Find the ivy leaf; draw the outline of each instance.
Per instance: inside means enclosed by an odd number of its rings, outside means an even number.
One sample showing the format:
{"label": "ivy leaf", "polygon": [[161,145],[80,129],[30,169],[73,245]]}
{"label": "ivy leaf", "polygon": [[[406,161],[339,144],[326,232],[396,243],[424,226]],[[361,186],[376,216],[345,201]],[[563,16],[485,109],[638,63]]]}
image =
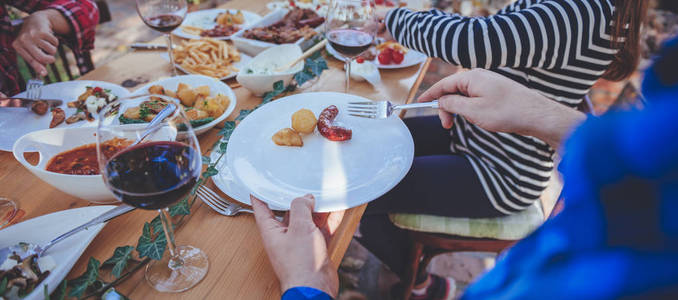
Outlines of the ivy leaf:
{"label": "ivy leaf", "polygon": [[129,300],[129,298],[115,290],[115,288],[111,287],[105,292],[104,293],[101,297],[102,300]]}
{"label": "ivy leaf", "polygon": [[297,85],[301,86],[302,85],[308,81],[314,78],[313,74],[310,73],[305,70],[301,70],[303,71],[297,72],[294,76],[294,78],[297,83]]}
{"label": "ivy leaf", "polygon": [[159,215],[157,215],[150,223],[151,228],[153,233],[162,234],[164,234],[164,228],[163,230],[162,220],[161,220]]}
{"label": "ivy leaf", "polygon": [[136,250],[139,252],[139,258],[148,257],[154,260],[160,260],[165,250],[167,243],[166,238],[163,231],[155,232],[151,232],[151,227],[152,227],[149,223],[145,223],[142,232],[142,236],[140,236]]}
{"label": "ivy leaf", "polygon": [[238,116],[237,118],[236,116],[236,120],[240,121],[244,119],[248,115],[253,111],[251,110],[244,109],[242,110],[241,110]]}
{"label": "ivy leaf", "polygon": [[279,93],[285,90],[285,87],[282,80],[278,80],[280,81],[276,81],[273,85],[273,91]]}
{"label": "ivy leaf", "polygon": [[229,142],[223,142],[219,144],[219,152],[221,153],[225,153],[227,151],[228,143]]}
{"label": "ivy leaf", "polygon": [[204,156],[203,154],[202,159],[202,164],[204,164],[209,165],[211,160],[209,156]]}
{"label": "ivy leaf", "polygon": [[218,170],[216,169],[214,165],[211,165],[203,172],[202,177],[204,178],[208,178],[213,176],[217,174],[218,174]]}
{"label": "ivy leaf", "polygon": [[65,279],[64,279],[55,290],[51,296],[50,299],[57,300],[64,300],[66,296],[67,282],[69,282]]}
{"label": "ivy leaf", "polygon": [[121,247],[117,247],[114,251],[114,253],[112,257],[106,260],[103,264],[106,265],[113,265],[112,272],[113,276],[118,278],[127,265],[128,262],[131,257],[131,254],[134,249],[134,246],[125,246]]}
{"label": "ivy leaf", "polygon": [[227,140],[229,139],[236,126],[235,121],[227,121],[226,123],[225,121],[223,128],[219,131],[218,135],[222,136]]}
{"label": "ivy leaf", "polygon": [[94,283],[97,279],[100,265],[99,261],[91,257],[90,258],[85,273],[69,282],[69,285],[72,287],[68,295],[70,297],[81,297],[90,285]]}
{"label": "ivy leaf", "polygon": [[4,295],[6,291],[8,282],[8,277],[6,276],[2,278],[4,279],[0,282],[0,295]]}
{"label": "ivy leaf", "polygon": [[327,69],[328,69],[327,62],[323,59],[307,59],[306,63],[308,70],[309,70],[316,76],[320,76],[323,71]]}
{"label": "ivy leaf", "polygon": [[169,212],[170,216],[185,215],[189,215],[190,213],[190,207],[188,201],[188,197],[185,197],[185,198],[169,208]]}

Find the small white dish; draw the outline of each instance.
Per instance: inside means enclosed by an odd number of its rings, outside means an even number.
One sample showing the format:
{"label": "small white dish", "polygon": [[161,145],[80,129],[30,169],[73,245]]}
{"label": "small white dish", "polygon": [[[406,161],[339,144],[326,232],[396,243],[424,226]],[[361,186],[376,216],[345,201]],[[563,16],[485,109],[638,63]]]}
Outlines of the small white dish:
{"label": "small white dish", "polygon": [[[377,120],[349,116],[346,111],[348,102],[370,101],[366,98],[340,93],[323,92],[297,94],[279,99],[260,107],[245,118],[236,128],[230,138],[226,158],[232,178],[241,186],[273,207],[289,209],[292,199],[311,193],[316,197],[316,212],[326,212],[346,209],[372,201],[390,190],[406,175],[412,164],[414,153],[414,145],[411,134],[401,119],[396,116]],[[288,147],[275,145],[271,138],[276,131],[291,126],[291,114],[302,108],[310,109],[316,116],[329,105],[336,105],[339,109],[337,120],[353,131],[353,139],[342,142],[329,141],[316,131],[303,137],[304,147]]]}
{"label": "small white dish", "polygon": [[[405,68],[420,64],[426,61],[428,57],[423,53],[410,49],[404,56],[403,61],[399,64],[381,64],[376,57],[373,62],[379,69],[392,69]],[[332,48],[329,43],[325,46],[328,53],[334,57],[339,60],[344,61],[344,59],[336,50]]]}
{"label": "small white dish", "polygon": [[[41,116],[34,113],[25,108],[2,108],[0,111],[0,151],[12,151],[13,144],[22,136],[31,132],[44,129],[48,129],[52,118],[51,112]],[[63,109],[67,118],[76,112],[76,109],[67,107],[67,103],[74,101],[85,91],[87,86],[97,86],[106,89],[110,89],[112,94],[120,98],[129,95],[129,91],[123,87],[112,83],[99,81],[74,80],[76,81],[61,82],[44,85],[41,89],[41,97],[44,99],[58,99],[65,102],[59,107]],[[70,124],[64,122],[55,128],[71,128],[87,126],[98,126],[96,121],[91,122],[85,120]],[[15,95],[17,97],[26,97],[26,92]]]}
{"label": "small white dish", "polygon": [[[243,24],[238,25],[241,29],[237,32],[244,30],[261,19],[261,16],[255,13],[246,10],[228,9],[208,9],[188,13],[182,23],[182,26],[191,26],[206,29],[212,29],[216,24],[215,20],[218,15],[227,11],[234,14],[241,10],[245,20]],[[175,35],[187,39],[200,39],[202,36],[185,33],[180,26],[171,33]],[[214,37],[214,39],[223,40],[231,39],[229,35],[224,37]]]}
{"label": "small white dish", "polygon": [[[176,91],[179,83],[184,83],[189,85],[194,88],[200,86],[206,85],[210,87],[211,97],[220,94],[230,97],[230,101],[229,105],[222,115],[207,124],[193,128],[196,135],[204,133],[223,121],[232,113],[236,106],[237,101],[236,96],[232,89],[224,83],[211,77],[200,75],[182,75],[159,80],[147,84],[137,89],[132,95],[139,95],[148,93],[148,88],[154,85],[160,85],[169,90]],[[137,106],[147,99],[137,99],[123,104],[120,109],[120,113],[124,113],[127,108]]]}
{"label": "small white dish", "polygon": [[[23,241],[35,244],[43,244],[72,229],[87,222],[115,206],[109,205],[102,206],[91,206],[65,210],[45,215],[21,222],[0,231],[0,248],[13,245]],[[22,300],[32,300],[43,299],[45,286],[50,295],[58,287],[90,243],[98,234],[106,223],[90,227],[68,238],[49,249],[44,255],[52,257],[56,265],[47,277],[29,294]]]}
{"label": "small white dish", "polygon": [[[273,47],[278,46],[278,44],[261,41],[253,39],[243,38],[244,30],[231,35],[231,39],[236,47],[240,50],[250,55],[255,56],[267,49]],[[262,18],[262,19],[252,25],[247,29],[254,28],[265,27],[273,24],[281,20],[290,11],[287,9],[276,9]],[[303,37],[291,44],[295,44],[304,49],[312,44],[312,40],[307,40]],[[315,28],[322,28],[322,24]]]}
{"label": "small white dish", "polygon": [[295,74],[303,69],[305,61],[301,61],[287,70],[282,72],[274,72],[278,68],[287,65],[299,57],[303,54],[301,48],[295,44],[287,44],[285,45],[279,45],[265,50],[252,59],[248,65],[241,69],[236,78],[238,82],[257,96],[261,96],[265,93],[273,90],[273,84],[278,81],[283,81],[283,86],[287,86],[293,78]]}
{"label": "small white dish", "polygon": [[[238,70],[241,70],[244,66],[248,64],[252,57],[241,52],[240,55],[240,61],[233,64]],[[206,75],[197,74],[190,72],[182,67],[181,65],[175,63],[176,68],[187,75],[197,75],[204,76]],[[219,78],[214,78],[219,80],[225,80],[233,78],[239,73],[237,72],[231,72],[226,76]],[[166,51],[160,54],[162,58],[169,62],[169,55]],[[212,78],[214,77],[205,76],[207,77]]]}
{"label": "small white dish", "polygon": [[[362,62],[364,63],[359,63],[355,60],[352,60],[351,63],[351,74],[350,72],[351,79],[358,81],[366,81],[373,85],[373,86],[377,86],[381,81],[380,73],[378,68],[373,62],[367,61]],[[344,66],[345,69],[345,63]]]}

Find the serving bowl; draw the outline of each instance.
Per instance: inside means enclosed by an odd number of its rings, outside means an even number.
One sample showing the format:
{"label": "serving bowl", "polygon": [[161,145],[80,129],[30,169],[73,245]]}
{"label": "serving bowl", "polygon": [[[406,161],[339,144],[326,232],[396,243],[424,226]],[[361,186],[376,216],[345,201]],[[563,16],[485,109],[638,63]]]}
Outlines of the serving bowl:
{"label": "serving bowl", "polygon": [[[62,128],[48,129],[28,133],[17,140],[13,147],[13,154],[16,160],[37,177],[61,191],[75,197],[99,204],[106,204],[119,202],[111,191],[107,188],[101,175],[70,175],[47,171],[46,167],[51,158],[62,152],[68,151],[80,146],[96,143],[97,127]],[[135,141],[138,131],[132,129],[144,128],[147,124],[118,125],[131,130],[120,130],[125,133],[118,137]],[[177,136],[176,130],[164,128],[147,137],[146,140],[166,139],[166,135],[173,137]],[[39,161],[34,165],[28,162],[23,155],[27,152],[39,152]]]}
{"label": "serving bowl", "polygon": [[[302,70],[304,66],[304,61],[299,62],[289,69],[282,72],[275,72],[274,70],[280,67],[288,64],[299,57],[303,54],[301,48],[295,44],[284,44],[267,49],[252,59],[248,65],[240,70],[236,78],[239,83],[257,96],[261,96],[265,93],[273,90],[273,84],[278,81],[283,81],[283,86],[287,86],[294,76],[294,74]],[[268,70],[271,72],[260,72],[258,71]]]}

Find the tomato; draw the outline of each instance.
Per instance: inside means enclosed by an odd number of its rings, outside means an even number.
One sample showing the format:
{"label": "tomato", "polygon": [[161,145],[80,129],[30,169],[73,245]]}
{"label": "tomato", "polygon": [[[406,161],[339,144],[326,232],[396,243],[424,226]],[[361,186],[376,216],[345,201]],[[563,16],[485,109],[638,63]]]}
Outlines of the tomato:
{"label": "tomato", "polygon": [[289,4],[291,7],[295,7],[296,5],[294,1],[295,0],[289,0]]}
{"label": "tomato", "polygon": [[375,0],[375,4],[380,5],[384,4],[384,0]]}
{"label": "tomato", "polygon": [[377,58],[378,58],[379,63],[383,65],[387,65],[391,63],[392,57],[390,52],[385,50],[385,51],[380,52]]}
{"label": "tomato", "polygon": [[98,93],[102,92],[102,88],[98,87],[94,87],[93,90],[94,93]]}
{"label": "tomato", "polygon": [[393,51],[392,54],[392,59],[395,64],[399,64],[403,62],[404,58],[404,54],[402,52],[398,51]]}
{"label": "tomato", "polygon": [[362,57],[358,57],[357,59],[356,57],[356,62],[360,64],[364,63],[364,58]]}
{"label": "tomato", "polygon": [[392,7],[396,6],[395,5],[392,1],[388,0],[386,0],[384,1],[385,5],[385,6]]}

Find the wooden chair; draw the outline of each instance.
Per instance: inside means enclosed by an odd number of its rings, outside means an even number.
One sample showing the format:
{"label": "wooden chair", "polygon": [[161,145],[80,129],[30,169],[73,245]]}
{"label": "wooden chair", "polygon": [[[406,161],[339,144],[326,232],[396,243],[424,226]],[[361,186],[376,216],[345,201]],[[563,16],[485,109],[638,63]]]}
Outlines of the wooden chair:
{"label": "wooden chair", "polygon": [[[74,59],[70,59],[66,53],[72,52],[64,43],[60,43],[57,50],[55,63],[49,65],[48,68],[49,75],[45,77],[45,83],[57,82],[74,80],[78,77],[83,75],[94,69],[91,53],[87,51],[82,52],[81,55]],[[35,72],[21,57],[17,57],[17,61],[20,70],[27,70],[27,72],[20,72],[19,83],[21,89],[25,90],[27,80],[36,76]],[[95,1],[99,10],[99,24],[105,23],[111,21],[111,14],[107,3],[103,0]],[[16,32],[20,29],[23,19],[12,21],[13,30]],[[72,70],[71,63],[73,60],[77,66],[78,74],[76,75]]]}

